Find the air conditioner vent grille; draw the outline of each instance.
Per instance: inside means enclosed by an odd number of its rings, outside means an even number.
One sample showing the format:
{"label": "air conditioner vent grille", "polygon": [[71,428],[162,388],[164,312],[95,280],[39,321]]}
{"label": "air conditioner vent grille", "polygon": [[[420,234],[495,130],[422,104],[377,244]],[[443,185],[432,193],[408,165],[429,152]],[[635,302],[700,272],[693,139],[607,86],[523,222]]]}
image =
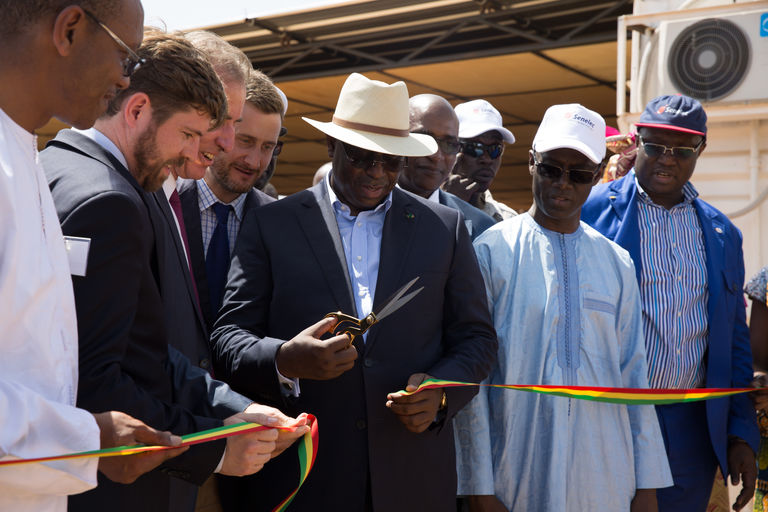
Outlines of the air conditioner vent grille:
{"label": "air conditioner vent grille", "polygon": [[680,92],[703,101],[714,101],[729,94],[738,87],[747,74],[751,62],[750,45],[742,29],[732,22],[722,19],[705,19],[689,26],[678,35],[671,46],[668,56],[667,67],[671,81]]}

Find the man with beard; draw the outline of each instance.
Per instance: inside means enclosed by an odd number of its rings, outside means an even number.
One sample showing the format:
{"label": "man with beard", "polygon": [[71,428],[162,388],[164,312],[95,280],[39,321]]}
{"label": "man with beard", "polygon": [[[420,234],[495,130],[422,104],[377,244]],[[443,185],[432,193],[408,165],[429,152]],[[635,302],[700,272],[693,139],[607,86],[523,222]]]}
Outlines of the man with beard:
{"label": "man with beard", "polygon": [[450,192],[499,221],[515,216],[515,210],[492,198],[489,188],[501,166],[504,143],[514,144],[515,139],[512,133],[503,126],[501,114],[488,101],[479,99],[457,105],[455,110],[459,120],[459,136],[461,148],[451,175],[443,185],[443,189]]}
{"label": "man with beard", "polygon": [[[325,133],[332,170],[319,185],[249,212],[243,223],[229,273],[225,297],[212,337],[216,372],[248,396],[269,399],[287,410],[312,409],[323,429],[323,444],[312,471],[293,503],[296,510],[396,510],[401,511],[448,510],[455,506],[456,487],[452,416],[477,392],[472,388],[431,389],[408,396],[397,390],[413,390],[430,375],[444,379],[477,382],[485,377],[495,355],[496,341],[482,291],[477,285],[481,279],[466,228],[458,211],[430,202],[395,187],[407,157],[433,154],[438,148],[432,136],[409,133],[408,94],[404,82],[387,84],[353,73],[344,84],[331,122],[306,121]],[[361,319],[382,307],[394,292],[416,277],[422,290],[406,304],[353,340],[345,334],[329,335],[337,321],[322,316],[338,310]],[[253,510],[270,510],[291,484],[285,478],[296,461],[283,457],[249,489]],[[301,379],[297,398],[285,399],[281,376]],[[430,470],[414,472],[414,460]]]}
{"label": "man with beard", "polygon": [[[194,365],[168,344],[168,333],[161,290],[169,259],[165,257],[167,228],[156,220],[161,217],[151,192],[158,189],[174,167],[197,157],[201,135],[224,119],[226,100],[221,84],[207,60],[185,40],[175,36],[155,35],[146,39],[137,52],[142,61],[130,84],[111,101],[106,115],[98,120],[93,129],[83,131],[63,130],[41,155],[64,234],[82,238],[87,247],[86,266],[73,280],[80,341],[80,374],[78,404],[91,412],[119,408],[142,420],[183,435],[223,425],[247,421],[273,425],[291,421],[277,410],[264,408],[235,393]],[[196,446],[128,486],[118,486],[100,478],[98,489],[70,498],[70,510],[145,510],[150,499],[154,510],[189,510],[190,499],[178,495],[171,482],[175,477],[200,485],[214,470],[233,475],[252,474],[307,427],[300,427],[294,434],[279,436],[273,429]],[[261,414],[247,414],[257,409]]]}
{"label": "man with beard", "polygon": [[[634,168],[625,177],[596,187],[582,209],[582,219],[629,252],[635,263],[643,309],[642,326],[647,347],[650,385],[655,388],[748,387],[752,378],[752,360],[743,294],[744,270],[741,233],[725,215],[701,199],[690,181],[699,157],[706,147],[707,115],[698,100],[682,95],[663,95],[650,101],[636,124],[638,131],[638,150]],[[755,459],[759,436],[754,409],[748,397],[741,395],[717,400],[656,406],[674,480],[674,487],[658,491],[659,511],[705,511],[717,468],[736,485],[743,480],[743,488],[733,507],[739,511],[753,496],[757,474]]]}
{"label": "man with beard", "polygon": [[421,157],[413,157],[409,159],[398,181],[399,186],[408,191],[427,199],[461,211],[470,236],[473,240],[486,229],[494,224],[495,220],[468,203],[439,188],[445,182],[454,166],[460,146],[458,138],[459,124],[458,118],[453,108],[448,101],[439,96],[431,94],[423,94],[412,97],[409,101],[410,132],[430,135],[438,142],[438,151],[432,155]]}
{"label": "man with beard", "polygon": [[244,53],[213,33],[205,31],[195,31],[183,35],[193,46],[204,55],[222,82],[227,101],[227,112],[221,124],[203,133],[197,155],[172,167],[170,174],[163,184],[162,189],[154,193],[161,217],[155,220],[166,224],[170,232],[167,242],[168,272],[163,276],[162,293],[172,299],[164,302],[166,318],[169,328],[169,342],[195,364],[207,371],[211,372],[211,357],[208,345],[210,320],[206,313],[209,300],[207,286],[201,287],[196,279],[201,270],[195,269],[192,242],[188,237],[176,178],[201,179],[209,165],[219,153],[233,150],[236,123],[241,119],[245,97],[245,83],[252,66]]}
{"label": "man with beard", "polygon": [[[0,275],[0,354],[0,459],[33,458],[137,443],[160,444],[179,443],[167,433],[158,432],[125,414],[101,409],[96,415],[75,406],[78,384],[78,356],[76,312],[65,242],[38,157],[34,132],[53,116],[76,127],[88,127],[106,110],[108,99],[127,86],[137,61],[135,51],[142,38],[143,11],[139,0],[85,0],[72,4],[56,0],[0,0],[2,16],[0,55]],[[125,457],[74,459],[0,468],[0,510],[51,512],[66,510],[67,495],[85,491],[97,484],[97,469],[111,479],[127,483],[184,449]]]}
{"label": "man with beard", "polygon": [[200,305],[208,327],[212,326],[221,303],[232,251],[243,219],[249,210],[274,201],[272,197],[254,188],[254,184],[270,163],[280,130],[283,110],[282,102],[270,79],[260,71],[251,70],[246,85],[245,103],[240,121],[236,126],[233,147],[218,154],[202,179],[194,180],[180,180],[178,186],[194,276],[200,296]]}

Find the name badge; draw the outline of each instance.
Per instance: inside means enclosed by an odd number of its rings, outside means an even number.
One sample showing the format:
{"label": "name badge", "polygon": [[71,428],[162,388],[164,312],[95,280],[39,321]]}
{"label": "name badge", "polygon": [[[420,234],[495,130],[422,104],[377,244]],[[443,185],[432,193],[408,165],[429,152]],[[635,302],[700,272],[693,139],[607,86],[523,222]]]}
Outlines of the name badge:
{"label": "name badge", "polygon": [[70,268],[71,275],[86,277],[87,261],[91,240],[90,238],[65,236],[65,247]]}

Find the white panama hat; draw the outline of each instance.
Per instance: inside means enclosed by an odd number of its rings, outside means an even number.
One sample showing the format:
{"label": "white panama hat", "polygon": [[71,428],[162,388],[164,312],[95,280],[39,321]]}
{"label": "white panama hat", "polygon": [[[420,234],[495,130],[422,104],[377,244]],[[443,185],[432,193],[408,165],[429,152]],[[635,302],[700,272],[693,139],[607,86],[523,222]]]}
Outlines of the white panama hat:
{"label": "white panama hat", "polygon": [[409,133],[409,100],[407,88],[404,82],[400,81],[391,84],[369,79],[359,73],[352,73],[345,82],[340,92],[332,122],[322,122],[304,117],[302,119],[329,136],[351,145],[379,153],[415,157],[433,155],[437,150],[437,142],[429,135]]}

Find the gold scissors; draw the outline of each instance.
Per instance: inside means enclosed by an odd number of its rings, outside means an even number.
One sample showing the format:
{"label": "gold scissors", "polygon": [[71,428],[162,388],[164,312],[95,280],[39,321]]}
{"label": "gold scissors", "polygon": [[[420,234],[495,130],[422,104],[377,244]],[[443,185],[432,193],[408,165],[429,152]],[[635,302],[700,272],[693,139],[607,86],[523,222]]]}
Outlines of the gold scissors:
{"label": "gold scissors", "polygon": [[404,295],[416,282],[420,278],[417,276],[394,293],[383,305],[373,312],[361,319],[345,314],[340,311],[326,314],[324,318],[333,317],[337,318],[338,322],[332,331],[336,335],[343,333],[348,335],[351,344],[357,336],[362,336],[369,328],[397,310],[412,299],[423,290],[424,286],[419,288],[404,296]]}

